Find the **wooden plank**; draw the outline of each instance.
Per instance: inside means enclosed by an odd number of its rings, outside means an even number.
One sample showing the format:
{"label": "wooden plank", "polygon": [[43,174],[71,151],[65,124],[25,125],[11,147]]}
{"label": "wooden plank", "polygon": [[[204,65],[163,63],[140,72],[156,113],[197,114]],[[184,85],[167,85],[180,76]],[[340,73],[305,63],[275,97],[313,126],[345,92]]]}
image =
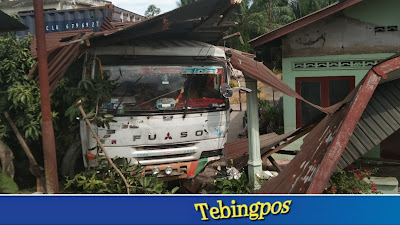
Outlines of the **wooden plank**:
{"label": "wooden plank", "polygon": [[360,157],[367,152],[368,152],[368,149],[363,145],[358,137],[353,133],[353,134],[350,139],[350,143],[352,143],[355,148],[355,149],[359,155],[359,157]]}
{"label": "wooden plank", "polygon": [[387,110],[393,108],[390,106],[387,108],[383,105],[373,96],[370,101],[369,104],[378,114],[379,112],[379,116],[384,119],[389,126],[394,130],[396,130],[400,129],[400,125],[397,122],[391,115]]}
{"label": "wooden plank", "polygon": [[268,159],[278,172],[281,172],[282,170],[278,163],[274,160],[272,156],[269,156]]}
{"label": "wooden plank", "polygon": [[305,130],[300,133],[276,148],[271,150],[272,149],[261,149],[261,152],[262,160],[265,160],[266,158],[279,151],[283,148],[297,140],[303,136],[308,133],[312,130],[312,127],[309,128]]}
{"label": "wooden plank", "polygon": [[368,137],[360,128],[359,126],[356,126],[353,132],[353,136],[354,134],[358,139],[365,147],[367,150],[368,151],[374,147],[375,147],[375,145]]}
{"label": "wooden plank", "polygon": [[390,89],[390,86],[387,87],[389,88],[382,88],[378,91],[382,92],[385,97],[390,103],[392,105],[393,105],[396,110],[400,113],[400,101],[397,96],[396,98],[397,91],[396,90],[398,89]]}
{"label": "wooden plank", "polygon": [[[380,93],[373,95],[376,97],[377,101],[379,101],[386,109],[396,121],[399,125],[400,123],[400,112],[396,110],[396,107],[388,101],[387,96],[384,96],[382,92],[381,91],[382,88],[381,88],[374,93]],[[398,101],[399,105],[396,106],[398,107],[400,107],[400,101],[399,103]]]}
{"label": "wooden plank", "polygon": [[348,165],[352,163],[353,161],[354,163],[354,158],[350,155],[349,150],[347,147],[346,148],[343,153],[342,157],[346,164]]}
{"label": "wooden plank", "polygon": [[[349,153],[355,160],[361,157],[361,155],[350,141],[350,143],[349,141],[346,147],[349,149]],[[352,137],[349,139],[351,140],[354,138]]]}
{"label": "wooden plank", "polygon": [[338,168],[343,169],[349,165],[343,158],[342,156],[341,158],[339,158]]}
{"label": "wooden plank", "polygon": [[383,130],[372,117],[367,111],[364,111],[363,116],[362,114],[361,120],[363,120],[372,130],[381,140],[383,140],[387,138],[387,135]]}
{"label": "wooden plank", "polygon": [[379,112],[378,112],[370,105],[368,105],[365,110],[372,118],[378,125],[378,126],[382,128],[386,135],[386,137],[394,132],[393,128],[389,126],[387,122],[380,116]]}
{"label": "wooden plank", "polygon": [[382,141],[372,129],[361,119],[360,119],[357,125],[368,137],[375,145],[377,145]]}

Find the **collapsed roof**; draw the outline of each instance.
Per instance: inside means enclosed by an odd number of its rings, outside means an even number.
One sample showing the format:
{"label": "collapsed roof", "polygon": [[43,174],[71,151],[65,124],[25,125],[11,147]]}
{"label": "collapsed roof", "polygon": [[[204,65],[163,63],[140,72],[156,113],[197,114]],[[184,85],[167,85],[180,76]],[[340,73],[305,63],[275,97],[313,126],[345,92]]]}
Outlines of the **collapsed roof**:
{"label": "collapsed roof", "polygon": [[[119,23],[113,22],[109,19],[104,22],[100,32],[94,32],[90,30],[81,30],[46,34],[46,47],[48,54],[49,76],[50,87],[52,91],[60,79],[66,71],[69,66],[90,47],[97,46],[117,45],[119,43],[125,43],[137,39],[180,39],[195,40],[214,44],[220,42],[225,35],[225,33],[234,23],[226,20],[230,12],[234,9],[235,5],[240,4],[241,0],[199,0],[192,4],[187,5],[166,13],[139,22],[131,23]],[[32,39],[31,52],[33,58],[37,58],[36,51],[36,40]],[[29,76],[33,76],[38,73],[36,65],[31,71]]]}
{"label": "collapsed roof", "polygon": [[301,149],[297,155],[277,177],[265,183],[258,192],[261,193],[322,193],[337,166],[343,168],[350,164],[396,131],[400,128],[400,79],[400,55],[386,60],[370,69],[364,78],[356,88],[341,102],[333,106],[335,112],[326,116],[305,138]]}

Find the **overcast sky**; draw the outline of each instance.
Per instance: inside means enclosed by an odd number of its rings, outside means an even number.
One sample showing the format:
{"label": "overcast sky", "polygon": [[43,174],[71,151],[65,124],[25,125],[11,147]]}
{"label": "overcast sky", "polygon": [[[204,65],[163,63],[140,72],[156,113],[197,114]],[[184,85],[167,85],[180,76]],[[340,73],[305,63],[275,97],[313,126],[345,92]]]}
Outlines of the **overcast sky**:
{"label": "overcast sky", "polygon": [[177,0],[110,0],[113,4],[119,7],[135,13],[137,13],[141,15],[145,15],[144,14],[149,5],[153,4],[157,7],[161,9],[161,13],[164,13],[172,10],[176,8],[177,4],[176,5]]}

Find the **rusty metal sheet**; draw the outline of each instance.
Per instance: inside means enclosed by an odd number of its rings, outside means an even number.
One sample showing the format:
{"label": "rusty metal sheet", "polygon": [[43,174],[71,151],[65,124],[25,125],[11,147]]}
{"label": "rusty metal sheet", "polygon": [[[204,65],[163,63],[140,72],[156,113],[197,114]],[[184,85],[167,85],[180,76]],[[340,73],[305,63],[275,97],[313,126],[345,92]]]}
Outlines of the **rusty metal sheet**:
{"label": "rusty metal sheet", "polygon": [[[346,102],[350,97],[340,105],[338,109],[335,113],[327,115],[309,134],[304,140],[301,150],[297,155],[280,174],[279,176],[265,183],[258,192],[261,193],[322,193],[331,175],[337,166],[342,168],[360,157],[374,146],[375,142],[386,139],[394,131],[387,122],[400,120],[400,118],[390,118],[388,117],[399,114],[393,112],[389,115],[388,111],[400,108],[400,104],[385,104],[390,107],[377,111],[372,108],[372,105],[377,105],[375,101],[370,101],[382,78],[391,72],[400,69],[400,56],[397,57],[389,59],[374,67],[369,71],[365,77],[355,89],[353,93],[349,94],[352,98],[351,102]],[[379,93],[386,91],[393,91],[394,95],[388,95],[386,99],[389,103],[394,96],[400,95],[400,90],[395,86],[400,85],[400,76],[395,77],[389,77],[389,81],[379,86],[376,96],[383,96]],[[357,126],[360,119],[362,119],[361,126]],[[381,127],[391,130],[383,131]],[[374,142],[368,137],[373,136]],[[382,135],[378,133],[384,131]]]}
{"label": "rusty metal sheet", "polygon": [[103,21],[103,23],[101,25],[99,30],[102,31],[108,30],[115,29],[114,23],[113,25],[112,23],[113,21],[112,20],[108,15]]}
{"label": "rusty metal sheet", "polygon": [[[78,57],[84,50],[80,48],[81,44],[78,42],[76,43],[67,45],[60,47],[55,48],[55,50],[51,50],[48,53],[48,71],[50,89],[52,92],[68,68]],[[38,65],[35,65],[31,70],[28,76],[30,77],[38,74]],[[71,40],[75,40],[80,37],[80,33],[74,35]],[[61,40],[59,35],[54,36],[54,40]],[[53,34],[59,34],[58,32]],[[50,49],[52,47],[50,44]],[[35,77],[37,81],[37,76]],[[33,52],[36,54],[36,51]],[[72,34],[67,34],[70,35]]]}
{"label": "rusty metal sheet", "polygon": [[228,22],[220,22],[225,20],[233,7],[240,3],[240,1],[222,0],[217,1],[211,0],[205,0],[201,1],[197,1],[191,4],[176,9],[149,19],[127,29],[122,30],[116,33],[105,35],[100,37],[92,38],[92,41],[99,44],[106,44],[111,42],[115,43],[140,38],[167,39],[187,39],[200,41],[210,43],[216,43],[223,38],[224,34],[233,24]]}
{"label": "rusty metal sheet", "polygon": [[276,77],[276,75],[267,67],[263,63],[255,61],[255,60],[242,54],[242,52],[233,49],[229,49],[232,54],[230,61],[234,68],[241,71],[245,74],[273,88],[287,95],[301,100],[307,103],[325,113],[330,113],[334,112],[335,108],[323,108],[319,106],[313,104],[304,99],[302,96],[292,89],[286,84]]}
{"label": "rusty metal sheet", "polygon": [[[81,37],[85,35],[85,34],[92,33],[92,29],[84,29],[86,30],[68,31],[62,32],[58,32],[46,34],[46,50],[49,54],[55,50],[64,46],[69,45],[71,44],[68,42],[78,35]],[[33,36],[31,40],[31,46],[30,44],[31,54],[32,58],[36,59],[37,57],[36,48],[37,50],[36,43],[36,36]]]}
{"label": "rusty metal sheet", "polygon": [[249,41],[251,47],[254,48],[276,39],[281,37],[287,34],[299,29],[324,18],[340,11],[349,7],[362,1],[363,0],[348,0],[344,1],[339,1],[333,4],[315,12],[308,15],[292,22],[284,26],[255,38]]}
{"label": "rusty metal sheet", "polygon": [[261,193],[306,193],[307,190],[327,150],[339,128],[338,124],[342,121],[342,119],[347,113],[349,109],[349,103],[340,110],[334,114],[329,114],[305,137],[304,142],[299,152],[296,156],[277,177],[270,180],[265,183],[258,192]]}
{"label": "rusty metal sheet", "polygon": [[[241,2],[238,0],[222,0],[218,1],[210,0],[203,0],[174,10],[149,19],[138,22],[118,23],[109,22],[105,24],[101,32],[94,32],[90,30],[81,30],[77,31],[53,33],[46,35],[46,49],[48,53],[50,84],[53,90],[58,81],[63,75],[68,67],[83,52],[90,46],[111,45],[115,45],[121,42],[142,38],[167,38],[190,39],[211,43],[216,42],[225,35],[223,33],[229,29],[226,22],[221,22],[226,18],[233,7]],[[31,45],[31,55],[36,59],[36,44]],[[28,76],[36,76],[38,68],[34,67]]]}

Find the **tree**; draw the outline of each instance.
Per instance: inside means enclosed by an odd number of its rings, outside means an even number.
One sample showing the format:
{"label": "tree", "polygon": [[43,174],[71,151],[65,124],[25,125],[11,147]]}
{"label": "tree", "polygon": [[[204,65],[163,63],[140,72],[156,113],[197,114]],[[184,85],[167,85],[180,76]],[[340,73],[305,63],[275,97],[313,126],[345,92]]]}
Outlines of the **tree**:
{"label": "tree", "polygon": [[[287,24],[293,21],[329,5],[337,1],[338,0],[242,0],[241,4],[234,9],[230,16],[230,20],[234,21],[238,24],[228,32],[231,33],[240,32],[246,44],[242,44],[236,39],[229,40],[225,45],[247,52],[251,49],[247,42],[256,37],[269,32]],[[178,6],[191,0],[183,0],[177,2]]]}
{"label": "tree", "polygon": [[[25,138],[35,141],[39,140],[41,133],[40,125],[41,121],[40,98],[39,87],[33,79],[27,77],[27,75],[35,63],[35,61],[31,59],[29,46],[30,42],[29,37],[18,41],[13,33],[8,33],[0,37],[0,94],[0,112],[9,111],[11,116],[15,121],[17,127],[23,131]],[[6,121],[0,119],[0,138],[3,138],[8,135],[10,130]]]}
{"label": "tree", "polygon": [[152,5],[149,5],[145,13],[145,16],[148,17],[152,17],[157,15],[160,14],[161,11],[159,7],[158,9],[154,4],[150,4]]}
{"label": "tree", "polygon": [[337,1],[335,0],[295,0],[290,2],[290,5],[296,17],[296,19],[298,19],[318,10],[327,6]]}
{"label": "tree", "polygon": [[178,7],[180,7],[193,3],[197,1],[198,0],[181,0],[177,2],[176,3]]}
{"label": "tree", "polygon": [[[246,44],[241,46],[240,42],[236,41],[231,47],[244,51],[250,51],[250,46],[246,43],[250,40],[258,36],[280,27],[294,20],[294,15],[292,9],[289,4],[287,0],[252,0],[254,1],[247,0],[243,0],[239,6],[235,8],[235,10],[231,16],[231,20],[237,22],[237,26],[232,29],[230,33],[240,32]],[[272,12],[270,17],[270,10]],[[271,4],[271,10],[270,8],[270,2]]]}
{"label": "tree", "polygon": [[[8,148],[13,151],[14,159],[18,163],[15,167],[16,174],[15,179],[21,187],[26,187],[29,185],[33,185],[35,181],[28,170],[29,166],[29,162],[16,137],[9,124],[3,115],[3,112],[7,112],[13,120],[17,128],[22,134],[32,151],[33,155],[39,156],[42,154],[40,141],[41,133],[41,115],[39,86],[35,81],[27,76],[30,70],[36,62],[31,58],[30,51],[30,36],[20,40],[16,39],[15,33],[6,33],[0,36],[0,133],[0,141],[7,151]],[[2,162],[3,167],[9,166]],[[4,147],[1,151],[4,153]]]}

